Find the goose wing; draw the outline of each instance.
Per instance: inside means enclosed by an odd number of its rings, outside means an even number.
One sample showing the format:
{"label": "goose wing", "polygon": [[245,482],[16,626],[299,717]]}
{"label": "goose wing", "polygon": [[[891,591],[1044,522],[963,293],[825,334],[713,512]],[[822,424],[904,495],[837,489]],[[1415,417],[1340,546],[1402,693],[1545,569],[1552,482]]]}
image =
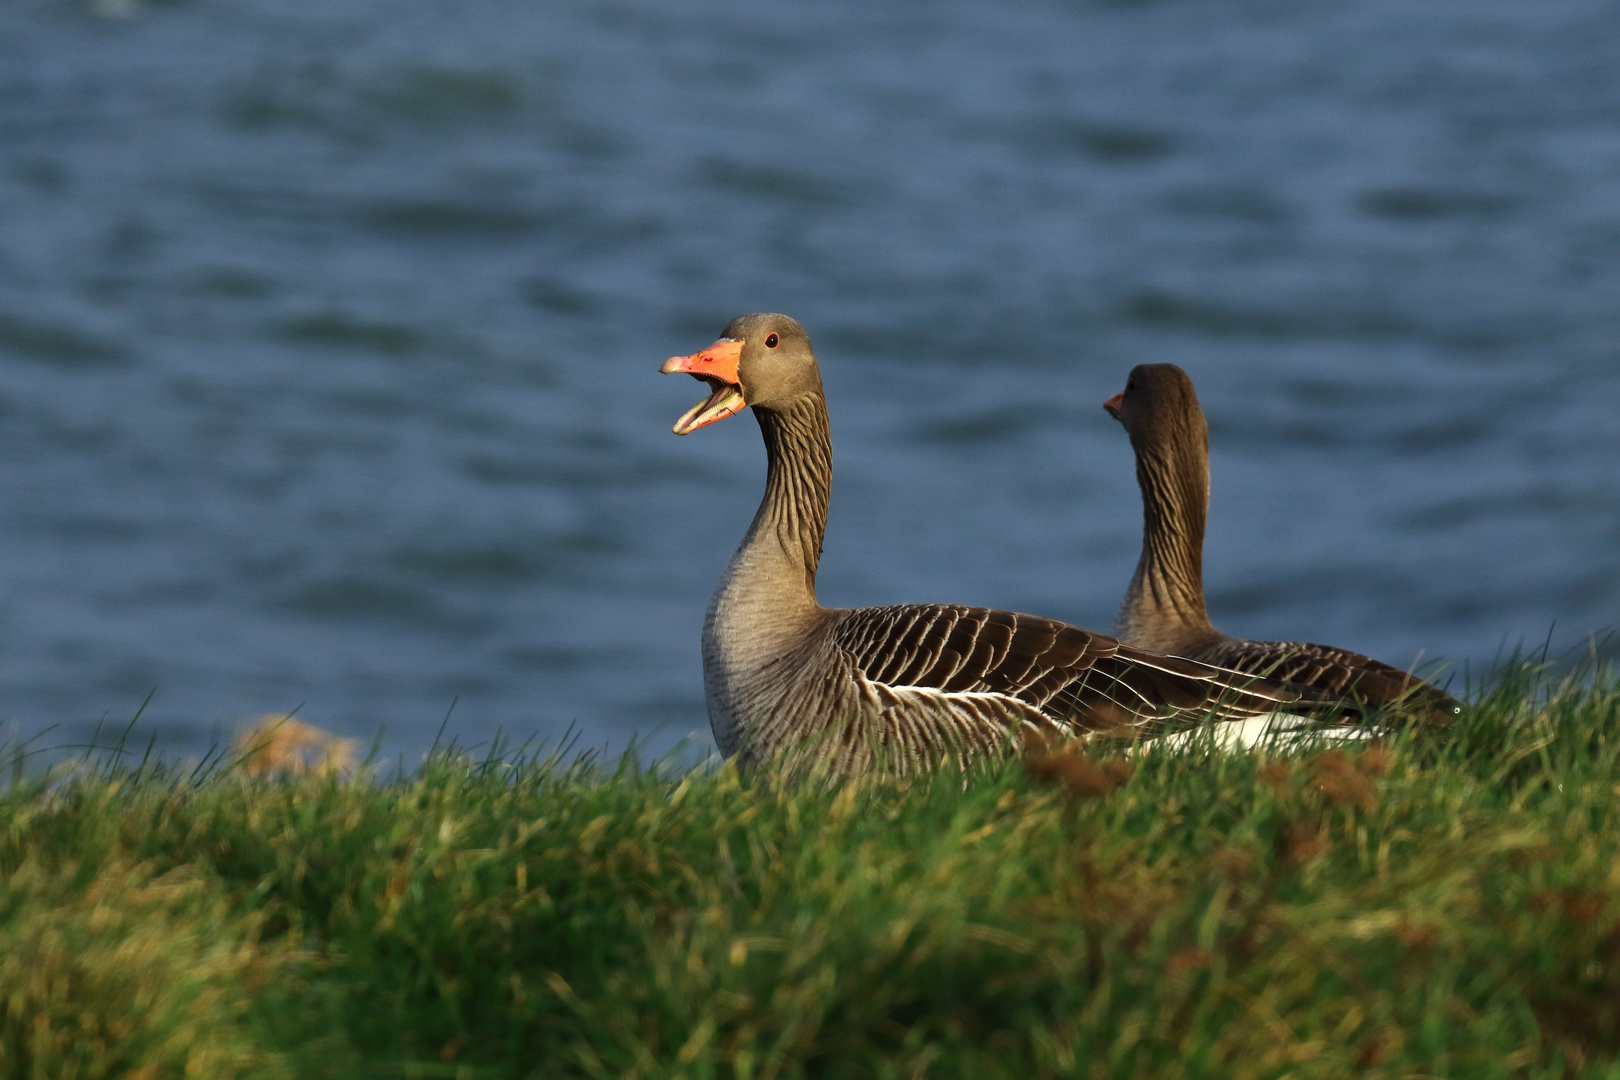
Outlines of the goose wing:
{"label": "goose wing", "polygon": [[907,605],[842,611],[834,629],[834,642],[868,681],[883,688],[930,691],[956,701],[984,698],[1012,699],[1071,731],[1094,731],[1136,727],[1153,731],[1200,721],[1237,719],[1284,709],[1354,714],[1354,707],[1320,693],[1250,674],[1225,670],[1195,661],[1152,653],[1078,627],[1037,616],[952,605]]}
{"label": "goose wing", "polygon": [[1434,686],[1399,669],[1350,650],[1304,642],[1280,642],[1228,639],[1199,655],[1199,660],[1231,669],[1302,685],[1371,704],[1392,704],[1400,702],[1419,704],[1438,715],[1451,716],[1460,707],[1457,701]]}

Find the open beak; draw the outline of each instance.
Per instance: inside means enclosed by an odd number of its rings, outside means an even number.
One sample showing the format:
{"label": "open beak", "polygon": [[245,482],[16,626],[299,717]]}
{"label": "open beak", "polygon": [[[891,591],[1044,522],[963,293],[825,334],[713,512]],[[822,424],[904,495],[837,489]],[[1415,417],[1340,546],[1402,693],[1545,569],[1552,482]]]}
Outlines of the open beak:
{"label": "open beak", "polygon": [[1112,416],[1117,420],[1122,420],[1121,413],[1123,398],[1123,392],[1119,392],[1108,399],[1103,403],[1103,408]]}
{"label": "open beak", "polygon": [[738,370],[743,342],[722,338],[707,348],[691,355],[672,357],[661,366],[661,373],[688,373],[711,386],[711,394],[681,416],[672,429],[675,434],[682,435],[732,415],[747,405],[740,384]]}

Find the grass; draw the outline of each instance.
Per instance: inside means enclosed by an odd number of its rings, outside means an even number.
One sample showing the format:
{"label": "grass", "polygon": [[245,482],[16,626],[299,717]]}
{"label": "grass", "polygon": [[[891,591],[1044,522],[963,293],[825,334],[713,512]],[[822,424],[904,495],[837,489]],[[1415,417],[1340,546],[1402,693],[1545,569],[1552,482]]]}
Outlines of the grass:
{"label": "grass", "polygon": [[371,782],[102,764],[13,781],[0,806],[0,1075],[19,1078],[168,1077],[1620,1077],[1620,682],[1606,674],[1558,679],[1526,667],[1483,697],[1449,733],[1405,733],[1374,744],[1228,752],[1201,745],[1131,757],[1061,748],[973,776],[824,788],[755,782],[728,769],[671,781],[629,762],[610,772],[586,759],[432,757],[415,775]]}

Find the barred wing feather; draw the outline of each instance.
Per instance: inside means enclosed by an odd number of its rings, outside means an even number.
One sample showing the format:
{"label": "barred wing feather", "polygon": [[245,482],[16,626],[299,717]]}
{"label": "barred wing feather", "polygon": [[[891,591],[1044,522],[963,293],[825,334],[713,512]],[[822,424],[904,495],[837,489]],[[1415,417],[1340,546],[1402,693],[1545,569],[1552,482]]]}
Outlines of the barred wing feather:
{"label": "barred wing feather", "polygon": [[1349,696],[1371,702],[1413,701],[1444,712],[1456,708],[1456,701],[1432,685],[1397,668],[1350,650],[1304,642],[1272,642],[1228,638],[1199,654],[1203,661],[1236,670],[1313,687],[1331,694]]}
{"label": "barred wing feather", "polygon": [[1237,719],[1287,708],[1314,708],[1326,702],[1317,695],[1250,674],[1228,671],[1186,659],[1157,655],[1059,621],[1008,612],[951,605],[905,605],[840,611],[833,629],[834,642],[866,680],[895,697],[894,707],[921,697],[955,713],[968,712],[990,724],[997,709],[1003,715],[996,726],[1004,738],[1010,720],[1073,732],[1138,727],[1151,732],[1205,720]]}

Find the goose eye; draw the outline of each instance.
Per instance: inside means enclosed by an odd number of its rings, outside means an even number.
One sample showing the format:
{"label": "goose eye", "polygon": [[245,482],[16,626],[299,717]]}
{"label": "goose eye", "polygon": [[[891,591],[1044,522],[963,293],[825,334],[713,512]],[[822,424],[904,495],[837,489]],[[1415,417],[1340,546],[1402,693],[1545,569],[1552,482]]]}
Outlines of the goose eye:
{"label": "goose eye", "polygon": [[767,348],[777,348],[779,341],[779,336],[775,333],[771,333],[766,339],[765,344]]}

